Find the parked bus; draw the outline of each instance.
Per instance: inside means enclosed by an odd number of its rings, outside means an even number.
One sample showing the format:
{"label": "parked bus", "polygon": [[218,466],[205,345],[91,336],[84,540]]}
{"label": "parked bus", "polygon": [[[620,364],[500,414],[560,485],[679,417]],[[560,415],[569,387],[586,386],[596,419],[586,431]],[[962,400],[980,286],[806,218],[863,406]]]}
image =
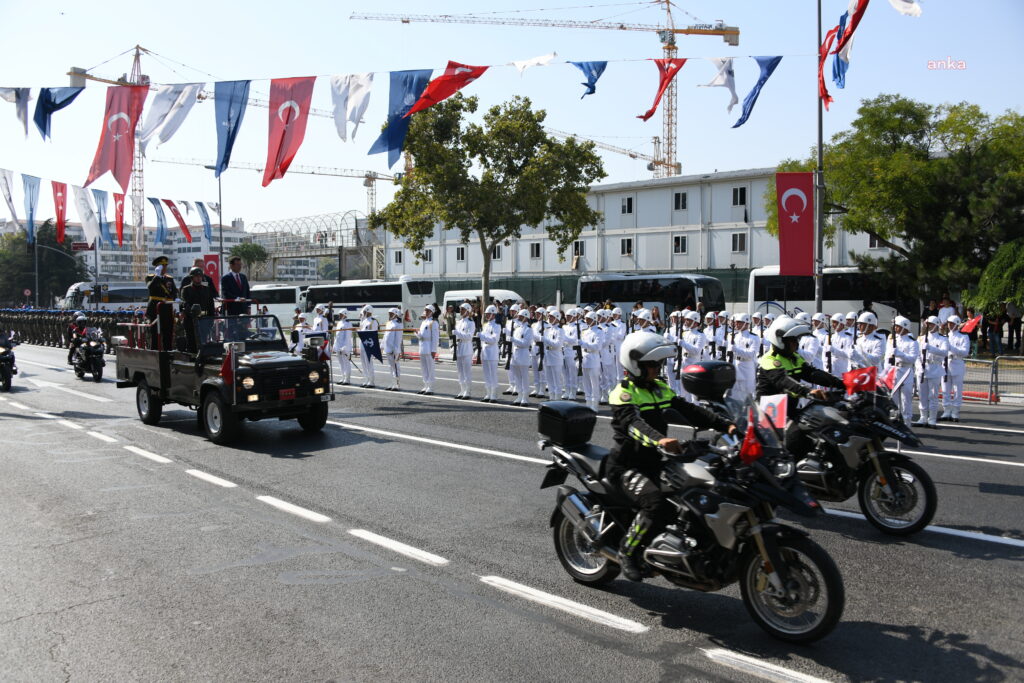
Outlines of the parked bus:
{"label": "parked bus", "polygon": [[312,311],[316,305],[333,303],[335,312],[343,309],[349,312],[349,318],[354,321],[358,316],[358,312],[366,303],[374,307],[374,316],[383,324],[388,320],[387,310],[392,307],[401,308],[407,323],[417,319],[420,312],[427,304],[434,303],[434,289],[433,282],[428,280],[415,280],[405,275],[397,281],[371,280],[350,280],[335,284],[310,286],[302,295],[304,299],[303,310]]}
{"label": "parked bus", "polygon": [[304,306],[301,297],[302,293],[306,286],[301,286],[285,284],[260,284],[251,286],[250,293],[251,298],[258,302],[261,312],[265,306],[268,314],[277,316],[283,328],[291,326],[295,308]]}
{"label": "parked bus", "polygon": [[600,304],[609,299],[627,315],[638,300],[649,310],[658,309],[660,318],[664,325],[667,320],[667,314],[679,308],[698,310],[697,304],[702,303],[705,311],[719,311],[725,309],[724,292],[720,280],[709,276],[683,273],[663,273],[659,274],[603,274],[582,276],[578,281],[576,302],[578,306]]}
{"label": "parked bus", "polygon": [[78,282],[69,287],[66,294],[58,305],[60,309],[71,310],[98,310],[102,309],[115,310],[133,308],[140,306],[146,306],[148,302],[148,291],[145,283],[135,282],[115,282],[98,285],[92,282]]}

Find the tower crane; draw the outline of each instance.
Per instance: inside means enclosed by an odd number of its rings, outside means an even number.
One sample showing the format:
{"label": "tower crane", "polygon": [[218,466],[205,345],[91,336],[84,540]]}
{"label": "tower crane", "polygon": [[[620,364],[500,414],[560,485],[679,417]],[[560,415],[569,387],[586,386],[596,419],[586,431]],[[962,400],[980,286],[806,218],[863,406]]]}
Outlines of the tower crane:
{"label": "tower crane", "polygon": [[[635,159],[648,161],[647,169],[655,172],[657,177],[681,173],[681,164],[677,163],[673,166],[669,166],[667,161],[661,155],[661,140],[657,135],[652,138],[654,145],[655,155],[649,155],[633,150],[612,145],[575,134],[550,128],[544,128],[548,133],[559,138],[565,138],[574,137],[591,142],[597,147]],[[670,173],[660,173],[666,167]]]}
{"label": "tower crane", "polygon": [[[665,8],[664,25],[598,21],[530,19],[491,17],[472,15],[446,15],[353,13],[349,19],[361,20],[396,21],[407,24],[415,22],[450,23],[592,29],[650,32],[656,33],[662,45],[665,59],[674,59],[677,55],[676,35],[700,35],[721,36],[725,42],[731,46],[739,45],[739,27],[727,26],[720,19],[713,24],[700,23],[678,28],[672,15],[672,0],[650,0],[650,3]],[[674,79],[665,91],[662,104],[663,129],[662,138],[664,145],[660,163],[654,164],[654,169],[657,178],[680,173],[680,164],[676,162],[677,128],[677,91]]]}

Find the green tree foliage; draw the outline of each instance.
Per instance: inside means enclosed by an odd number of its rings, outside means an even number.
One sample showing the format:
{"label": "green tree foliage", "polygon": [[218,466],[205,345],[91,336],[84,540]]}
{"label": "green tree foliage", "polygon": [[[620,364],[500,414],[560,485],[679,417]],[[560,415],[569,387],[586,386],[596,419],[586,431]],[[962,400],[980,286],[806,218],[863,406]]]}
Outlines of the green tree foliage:
{"label": "green tree foliage", "polygon": [[[837,229],[870,235],[893,251],[885,257],[858,255],[854,257],[861,269],[877,271],[888,286],[907,292],[957,291],[975,285],[1000,245],[1024,236],[1024,116],[1013,111],[994,118],[969,103],[934,106],[895,95],[883,95],[863,102],[850,129],[835,135],[824,151],[826,211],[840,215],[826,230],[826,239]],[[778,234],[774,186],[765,195],[769,231]],[[814,150],[806,160],[786,160],[779,170],[811,170],[815,167]]]}
{"label": "green tree foliage", "polygon": [[1005,244],[998,248],[982,275],[976,290],[966,297],[967,303],[980,311],[997,311],[999,303],[1012,301],[1019,307],[1024,306],[1024,239],[1019,239]]}
{"label": "green tree foliage", "polygon": [[532,110],[530,99],[517,97],[484,113],[482,125],[465,120],[477,111],[477,98],[458,95],[413,116],[404,149],[415,159],[415,170],[405,175],[393,201],[370,217],[371,228],[382,227],[404,240],[405,246],[420,257],[426,240],[433,236],[439,224],[458,230],[464,244],[474,237],[479,241],[482,257],[482,285],[484,301],[488,301],[492,249],[520,237],[523,227],[536,227],[547,221],[547,237],[556,243],[560,256],[571,245],[584,227],[595,224],[601,216],[585,202],[589,185],[607,175],[592,143],[581,143],[573,138],[559,140],[549,137],[542,127],[546,112]]}
{"label": "green tree foliage", "polygon": [[[56,299],[65,295],[69,286],[75,283],[89,280],[88,272],[84,263],[71,250],[69,240],[62,244],[56,243],[56,231],[52,220],[48,220],[41,225],[37,225],[36,234],[37,243],[43,247],[38,249],[39,295],[38,301],[41,307],[51,306]],[[0,305],[18,305],[27,302],[22,290],[28,289],[33,291],[33,296],[29,297],[30,303],[35,301],[35,277],[36,255],[28,244],[25,232],[18,231],[0,236]]]}
{"label": "green tree foliage", "polygon": [[229,255],[231,257],[239,256],[243,261],[245,272],[253,279],[258,279],[259,275],[262,270],[262,266],[269,260],[269,255],[266,249],[260,244],[249,242],[242,242],[231,248]]}

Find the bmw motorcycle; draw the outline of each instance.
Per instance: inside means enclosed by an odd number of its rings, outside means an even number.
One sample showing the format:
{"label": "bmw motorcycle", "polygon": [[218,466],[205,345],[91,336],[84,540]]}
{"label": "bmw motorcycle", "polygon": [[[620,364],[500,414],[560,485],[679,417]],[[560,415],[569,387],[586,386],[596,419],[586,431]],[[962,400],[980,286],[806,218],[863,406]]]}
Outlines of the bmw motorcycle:
{"label": "bmw motorcycle", "polygon": [[[803,531],[775,520],[775,506],[782,506],[806,517],[820,513],[819,505],[804,491],[792,461],[771,429],[758,426],[763,418],[751,402],[748,420],[737,416],[737,427],[753,424],[742,444],[725,435],[728,445],[715,446],[706,441],[691,442],[683,456],[663,451],[662,487],[678,512],[673,523],[651,540],[642,557],[648,574],[661,576],[676,586],[707,592],[718,591],[738,581],[746,609],[756,623],[774,637],[791,642],[812,642],[830,633],[842,615],[845,599],[843,580],[831,557]],[[596,417],[590,409],[571,402],[547,402],[539,410],[540,449],[551,449],[552,459],[541,488],[558,486],[555,507],[550,519],[556,554],[567,573],[577,582],[597,587],[614,579],[620,573],[618,547],[635,512],[614,483],[605,478],[603,464],[610,451],[588,443]],[[563,485],[570,474],[583,488]]]}
{"label": "bmw motorcycle", "polygon": [[0,338],[0,390],[7,392],[11,391],[12,377],[18,373],[15,363],[15,356],[13,350],[17,343],[11,339],[7,338]]}
{"label": "bmw motorcycle", "polygon": [[102,379],[105,362],[106,343],[101,331],[96,328],[90,328],[86,335],[86,337],[76,350],[72,362],[74,371],[77,377],[81,379],[87,374],[91,374],[93,381],[99,383]]}

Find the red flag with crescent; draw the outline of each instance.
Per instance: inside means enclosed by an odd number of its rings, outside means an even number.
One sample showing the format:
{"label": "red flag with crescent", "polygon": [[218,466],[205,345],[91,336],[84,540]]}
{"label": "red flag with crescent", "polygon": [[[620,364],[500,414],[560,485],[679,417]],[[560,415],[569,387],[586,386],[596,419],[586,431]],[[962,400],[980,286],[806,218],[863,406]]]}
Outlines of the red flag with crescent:
{"label": "red flag with crescent", "polygon": [[113,195],[115,200],[115,221],[116,233],[118,241],[118,246],[122,246],[123,242],[124,218],[124,203],[125,195],[123,194],[114,193]]}
{"label": "red flag with crescent", "polygon": [[819,49],[818,83],[819,89],[819,96],[826,110],[828,110],[830,104],[833,100],[829,93],[825,83],[824,72],[824,66],[833,43],[837,37],[839,26],[836,26],[827,33]]}
{"label": "red flag with crescent", "polygon": [[269,117],[268,155],[262,185],[266,188],[273,180],[282,178],[290,165],[303,141],[309,112],[315,77],[273,79],[271,83]]}
{"label": "red flag with crescent", "polygon": [[220,277],[219,254],[204,254],[204,268],[206,275],[210,276],[214,283],[220,283]]}
{"label": "red flag with crescent", "polygon": [[63,244],[65,239],[67,196],[67,184],[55,181],[51,181],[53,192],[54,202],[56,217],[56,237],[58,243]]}
{"label": "red flag with crescent", "polygon": [[188,243],[192,243],[192,237],[188,228],[185,222],[173,200],[163,199],[164,204],[168,207],[170,212],[177,222],[180,228],[185,236]]}
{"label": "red flag with crescent", "polygon": [[133,168],[135,145],[135,131],[148,91],[148,86],[112,86],[107,89],[106,107],[100,141],[87,179],[83,186],[87,186],[109,170],[125,193],[127,190]]}
{"label": "red flag with crescent", "polygon": [[687,58],[675,58],[671,59],[653,59],[659,71],[660,81],[658,90],[654,102],[649,110],[644,114],[637,117],[645,121],[649,120],[655,113],[662,97],[669,84],[686,62]]}
{"label": "red flag with crescent", "polygon": [[877,366],[868,366],[870,367],[856,369],[843,373],[842,379],[847,390],[847,395],[852,395],[859,392],[874,391],[877,389],[877,374],[878,370]]}
{"label": "red flag with crescent", "polygon": [[813,184],[813,174],[810,172],[776,173],[777,211],[779,229],[780,269],[779,274],[783,276],[812,276],[814,272],[814,218],[815,214]]}
{"label": "red flag with crescent", "polygon": [[963,324],[961,331],[965,334],[970,334],[975,330],[982,320],[983,316],[979,315]]}
{"label": "red flag with crescent", "polygon": [[472,66],[459,63],[449,60],[443,75],[430,81],[421,96],[404,116],[404,118],[437,104],[451,96],[480,77],[490,67],[484,66]]}

